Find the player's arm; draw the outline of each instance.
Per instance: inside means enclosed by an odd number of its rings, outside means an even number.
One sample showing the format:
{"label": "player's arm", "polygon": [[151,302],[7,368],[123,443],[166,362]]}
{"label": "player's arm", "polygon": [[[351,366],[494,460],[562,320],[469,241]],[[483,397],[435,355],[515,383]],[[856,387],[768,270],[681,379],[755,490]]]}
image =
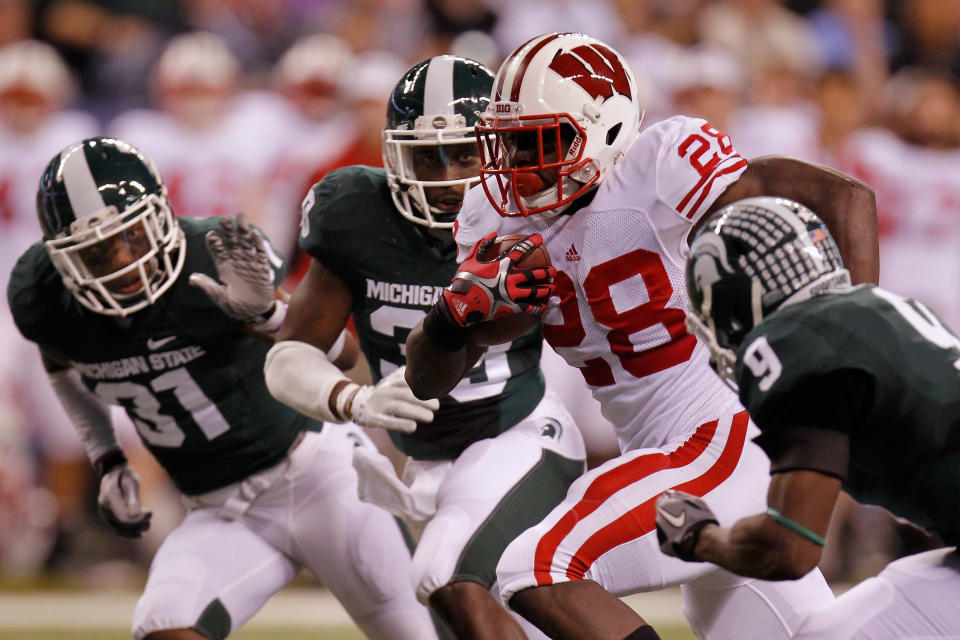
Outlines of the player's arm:
{"label": "player's arm", "polygon": [[129,464],[117,441],[108,405],[84,386],[78,372],[68,365],[41,350],[41,356],[54,391],[80,436],[87,454],[100,479],[98,502],[98,514],[119,534],[126,537],[140,537],[150,526],[151,513],[143,510],[139,495],[139,479],[136,472]]}
{"label": "player's arm", "polygon": [[[748,197],[767,195],[785,197],[799,202],[809,207],[823,219],[837,243],[846,266],[850,271],[854,283],[877,283],[879,276],[879,257],[876,204],[874,191],[860,180],[825,166],[782,156],[764,156],[750,160],[747,168],[737,181],[731,184],[710,207],[708,214],[730,203]],[[691,232],[690,238],[709,216],[705,214]]]}
{"label": "player's arm", "polygon": [[738,380],[742,398],[762,432],[754,440],[768,456],[773,477],[768,491],[766,511],[740,520],[728,529],[717,526],[718,520],[702,498],[676,492],[663,494],[656,502],[656,523],[663,552],[692,561],[710,561],[738,574],[767,579],[793,579],[801,577],[818,564],[830,520],[849,466],[850,431],[858,428],[874,393],[870,375],[856,369],[841,369],[811,376],[796,383],[782,376],[765,392],[759,392],[759,382],[746,367]]}
{"label": "player's arm", "polygon": [[667,554],[692,562],[710,562],[739,575],[769,580],[797,580],[818,565],[830,519],[840,490],[841,479],[808,469],[774,474],[768,492],[768,507],[766,512],[740,519],[731,528],[720,527],[716,517],[704,499],[681,491],[667,490],[656,501],[656,525],[661,548]]}
{"label": "player's arm", "polygon": [[[275,285],[282,275],[282,260],[269,252],[265,237],[247,222],[241,212],[235,218],[221,217],[219,231],[210,230],[205,237],[205,243],[216,268],[219,281],[203,273],[190,274],[190,283],[203,290],[224,313],[234,319],[244,331],[273,343],[286,320],[291,295]],[[341,369],[347,370],[357,362],[359,349],[353,336],[342,330],[332,345],[337,355],[330,355],[330,360]]]}
{"label": "player's arm", "polygon": [[841,485],[839,478],[808,470],[798,470],[774,475],[768,490],[768,512],[740,519],[730,529],[708,524],[701,532],[693,553],[694,560],[711,562],[738,574],[769,580],[798,579],[816,567],[820,561],[826,533]]}
{"label": "player's arm", "polygon": [[527,313],[538,314],[543,312],[554,288],[553,279],[557,270],[551,266],[524,268],[518,266],[525,256],[544,242],[540,234],[534,234],[512,246],[510,250],[494,258],[484,259],[485,250],[497,237],[492,231],[474,244],[459,267],[452,281],[421,323],[416,326],[409,336],[406,344],[407,356],[406,380],[416,397],[423,399],[440,397],[449,393],[485,352],[486,348],[470,341],[471,329],[482,323],[508,319],[512,315]]}
{"label": "player's arm", "polygon": [[[319,260],[312,259],[307,273],[292,295],[282,327],[278,330],[276,342],[267,355],[264,368],[265,380],[270,393],[280,401],[305,414],[319,420],[341,423],[350,419],[360,425],[411,432],[417,428],[417,421],[430,422],[439,405],[437,401],[423,402],[415,398],[404,381],[402,367],[373,385],[361,385],[349,380],[335,364],[342,362],[343,350],[347,345],[344,337],[346,324],[352,308],[353,296],[346,282]],[[350,335],[351,349],[356,347]]]}
{"label": "player's arm", "polygon": [[[459,345],[461,333],[452,328],[447,333],[453,332],[452,341],[442,339],[443,328],[434,331],[433,337],[424,332],[424,320],[420,322],[411,332],[406,343],[406,380],[415,396],[422,399],[437,398],[448,394],[478,361],[487,349],[469,341],[465,332],[462,335],[463,342]],[[431,310],[431,314],[440,312]]]}

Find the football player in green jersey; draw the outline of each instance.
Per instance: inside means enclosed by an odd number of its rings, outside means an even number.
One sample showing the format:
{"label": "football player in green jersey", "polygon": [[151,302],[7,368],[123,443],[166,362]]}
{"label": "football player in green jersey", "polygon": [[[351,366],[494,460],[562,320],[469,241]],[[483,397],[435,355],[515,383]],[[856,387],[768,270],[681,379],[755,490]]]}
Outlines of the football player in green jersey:
{"label": "football player in green jersey", "polygon": [[[452,230],[466,191],[478,182],[479,162],[474,126],[491,93],[493,74],[478,62],[445,54],[418,63],[402,77],[389,98],[383,141],[384,168],[353,166],[332,171],[311,189],[303,202],[300,244],[312,258],[308,273],[294,292],[278,341],[267,356],[265,373],[268,386],[277,398],[306,414],[320,418],[347,410],[353,402],[350,390],[338,390],[328,351],[352,315],[374,381],[403,375],[406,337],[427,313],[458,268]],[[408,458],[400,479],[387,459],[364,452],[355,456],[363,495],[423,529],[413,560],[413,579],[419,598],[436,609],[459,637],[524,638],[520,625],[491,594],[498,557],[510,541],[549,512],[584,468],[585,452],[581,436],[561,401],[546,388],[539,364],[542,338],[534,331],[509,344],[491,348],[441,401],[432,423],[419,420],[416,429],[389,431],[393,442]],[[319,388],[331,399],[329,404],[314,401]],[[543,637],[531,627],[532,637]]]}
{"label": "football player in green jersey", "polygon": [[[436,638],[427,609],[418,602],[409,583],[410,555],[393,516],[357,498],[357,475],[351,463],[353,448],[373,445],[356,425],[323,425],[276,401],[267,390],[262,367],[271,341],[255,334],[273,331],[282,319],[284,305],[274,298],[285,265],[241,216],[205,219],[173,218],[159,174],[145,156],[119,139],[93,138],[68,146],[51,160],[39,183],[38,208],[44,239],[23,254],[13,272],[7,295],[20,332],[39,345],[53,385],[80,434],[90,458],[100,474],[99,512],[120,535],[139,537],[150,525],[150,515],[140,503],[138,479],[118,444],[107,405],[123,406],[145,444],[183,495],[188,514],[158,549],[133,617],[133,637],[154,640],[220,640],[239,627],[306,566],[335,594],[368,638]],[[378,388],[351,386],[362,402],[349,414],[403,421],[384,404],[405,404],[393,385]],[[330,357],[344,367],[357,357],[356,344],[343,340]],[[235,269],[231,254],[257,255],[253,268]]]}
{"label": "football player in green jersey", "polygon": [[792,638],[807,640],[881,640],[908,637],[960,638],[960,557],[955,546],[960,542],[960,339],[921,303],[870,285],[853,286],[835,243],[823,222],[810,209],[790,200],[762,196],[739,201],[718,211],[693,241],[687,265],[689,295],[694,309],[687,323],[711,348],[713,364],[722,378],[734,386],[762,432],[756,441],[769,455],[773,477],[767,497],[768,511],[721,527],[705,500],[675,490],[664,493],[657,501],[657,527],[663,551],[686,560],[712,562],[741,575],[780,580],[800,578],[818,564],[834,505],[841,488],[863,502],[879,505],[929,531],[930,551],[897,560],[823,609],[813,612]]}

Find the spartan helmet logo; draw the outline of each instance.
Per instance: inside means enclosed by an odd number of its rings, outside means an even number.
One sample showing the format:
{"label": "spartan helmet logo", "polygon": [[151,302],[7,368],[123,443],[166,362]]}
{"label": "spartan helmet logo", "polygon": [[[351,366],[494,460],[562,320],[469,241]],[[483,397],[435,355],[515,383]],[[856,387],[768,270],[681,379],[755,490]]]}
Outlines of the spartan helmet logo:
{"label": "spartan helmet logo", "polygon": [[547,418],[545,423],[541,428],[541,436],[558,440],[562,432],[562,425],[556,420],[552,418]]}
{"label": "spartan helmet logo", "polygon": [[617,55],[608,48],[598,43],[593,44],[576,46],[572,50],[557,52],[548,67],[562,76],[570,79],[581,87],[595,100],[601,97],[603,102],[618,93],[632,99],[629,77]]}

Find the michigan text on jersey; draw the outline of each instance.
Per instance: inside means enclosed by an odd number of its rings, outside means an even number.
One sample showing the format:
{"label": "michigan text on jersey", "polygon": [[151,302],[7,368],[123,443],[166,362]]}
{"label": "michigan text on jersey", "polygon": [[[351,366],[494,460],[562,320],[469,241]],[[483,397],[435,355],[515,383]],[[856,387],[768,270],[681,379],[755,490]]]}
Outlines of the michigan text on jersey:
{"label": "michigan text on jersey", "polygon": [[384,302],[398,304],[425,305],[432,305],[437,301],[444,287],[440,286],[394,283],[374,280],[367,277],[367,297]]}

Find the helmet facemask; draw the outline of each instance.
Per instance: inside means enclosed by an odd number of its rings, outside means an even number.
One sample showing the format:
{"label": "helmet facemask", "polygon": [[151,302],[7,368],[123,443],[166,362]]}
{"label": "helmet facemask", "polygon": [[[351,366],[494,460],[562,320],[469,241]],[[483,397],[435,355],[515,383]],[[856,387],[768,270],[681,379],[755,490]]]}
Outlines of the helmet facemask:
{"label": "helmet facemask", "polygon": [[388,181],[395,206],[405,218],[417,224],[432,228],[452,228],[467,191],[479,181],[480,162],[473,128],[467,127],[463,115],[425,115],[418,117],[412,130],[388,129],[383,130],[383,152]]}
{"label": "helmet facemask", "polygon": [[[537,214],[552,217],[566,209],[570,203],[597,183],[601,174],[593,158],[584,158],[585,131],[570,114],[552,114],[548,116],[530,116],[500,117],[486,114],[483,124],[477,126],[477,134],[482,156],[483,185],[489,199],[502,215],[510,217]],[[511,198],[518,210],[512,212],[505,206]],[[494,184],[498,193],[490,193]]]}
{"label": "helmet facemask", "polygon": [[100,314],[124,317],[153,304],[171,286],[181,272],[185,258],[183,232],[176,223],[165,197],[149,193],[121,213],[114,205],[75,220],[70,224],[69,233],[44,241],[45,246],[65,285],[83,306]]}

